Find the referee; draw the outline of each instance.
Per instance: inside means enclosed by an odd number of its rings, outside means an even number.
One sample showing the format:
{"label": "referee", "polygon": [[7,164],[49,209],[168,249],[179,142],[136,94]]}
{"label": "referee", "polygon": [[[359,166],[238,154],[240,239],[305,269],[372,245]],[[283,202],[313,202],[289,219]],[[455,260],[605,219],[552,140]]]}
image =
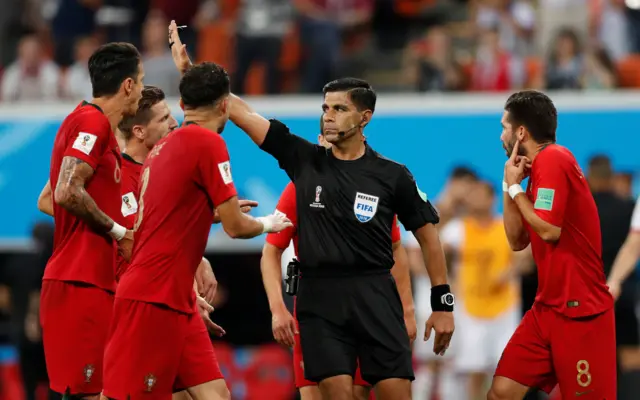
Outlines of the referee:
{"label": "referee", "polygon": [[325,139],[333,146],[328,150],[290,133],[288,128],[278,120],[267,120],[257,114],[240,98],[231,96],[230,119],[249,135],[255,143],[278,160],[280,166],[295,184],[296,193],[301,280],[297,300],[297,311],[306,378],[318,383],[324,399],[339,400],[352,400],[352,378],[359,360],[363,378],[375,387],[378,399],[411,400],[411,382],[414,378],[410,342],[404,322],[402,305],[390,270],[394,263],[390,234],[394,213],[407,230],[411,230],[420,244],[432,284],[431,302],[434,312],[427,323],[426,336],[435,328],[434,353],[444,355],[454,330],[453,311],[454,300],[449,288],[444,255],[435,225],[439,220],[438,215],[405,166],[382,157],[365,142],[363,131],[375,111],[376,95],[367,82],[349,77],[328,83],[324,88],[323,118]]}

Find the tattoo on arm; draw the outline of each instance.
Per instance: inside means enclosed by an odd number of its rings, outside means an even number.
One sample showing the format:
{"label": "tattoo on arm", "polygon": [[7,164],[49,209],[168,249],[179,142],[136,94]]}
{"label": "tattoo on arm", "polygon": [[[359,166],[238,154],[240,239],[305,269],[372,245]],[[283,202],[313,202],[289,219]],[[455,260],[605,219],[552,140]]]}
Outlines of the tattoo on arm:
{"label": "tattoo on arm", "polygon": [[113,220],[102,211],[85,189],[85,184],[92,176],[94,172],[92,166],[77,158],[68,156],[63,158],[57,186],[54,195],[55,202],[72,214],[78,217],[99,232],[108,232],[113,226]]}

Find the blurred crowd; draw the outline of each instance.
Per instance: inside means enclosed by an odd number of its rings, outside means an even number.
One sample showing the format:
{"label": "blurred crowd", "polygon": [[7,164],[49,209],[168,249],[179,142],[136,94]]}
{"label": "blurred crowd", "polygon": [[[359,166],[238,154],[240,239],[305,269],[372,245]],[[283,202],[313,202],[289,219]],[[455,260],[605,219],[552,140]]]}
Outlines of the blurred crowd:
{"label": "blurred crowd", "polygon": [[566,90],[593,90],[640,86],[640,0],[167,0],[4,0],[0,21],[0,92],[2,101],[70,99],[74,100],[90,98],[90,85],[86,67],[88,58],[97,45],[109,41],[127,41],[138,45],[144,57],[147,83],[161,87],[170,95],[177,95],[178,76],[174,70],[167,44],[167,25],[170,18],[187,27],[180,32],[195,59],[219,62],[232,73],[233,91],[242,94],[317,93],[326,82],[338,76],[350,75],[367,79],[380,91],[429,92],[476,91],[490,92],[515,90],[523,87]]}

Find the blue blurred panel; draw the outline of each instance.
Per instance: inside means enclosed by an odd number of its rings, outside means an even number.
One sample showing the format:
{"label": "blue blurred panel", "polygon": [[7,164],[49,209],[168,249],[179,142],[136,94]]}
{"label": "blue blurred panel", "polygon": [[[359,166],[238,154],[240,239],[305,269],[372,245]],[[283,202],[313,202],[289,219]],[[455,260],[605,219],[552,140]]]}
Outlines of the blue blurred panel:
{"label": "blue blurred panel", "polygon": [[[495,113],[453,114],[376,115],[366,131],[370,144],[385,156],[407,165],[424,191],[433,199],[442,187],[451,168],[459,163],[475,167],[481,175],[500,184],[506,157],[500,143],[500,107]],[[48,176],[51,148],[60,120],[14,119],[10,121],[0,115],[0,208],[2,215],[0,226],[0,244],[27,239],[33,222],[43,217],[36,208],[36,199]],[[559,143],[569,147],[583,166],[591,155],[604,152],[613,158],[614,166],[636,171],[640,169],[640,158],[637,153],[640,148],[640,135],[634,131],[640,126],[640,111],[589,110],[561,112],[558,131]],[[224,134],[231,156],[234,181],[241,195],[259,201],[261,205],[254,215],[270,213],[274,209],[281,191],[287,183],[287,177],[277,166],[277,162],[257,148],[246,136],[230,123]],[[310,112],[302,116],[282,118],[294,132],[315,143],[319,128],[319,110],[316,116]],[[214,248],[232,250],[249,245],[262,246],[263,238],[247,241],[231,241],[214,225],[211,244]]]}

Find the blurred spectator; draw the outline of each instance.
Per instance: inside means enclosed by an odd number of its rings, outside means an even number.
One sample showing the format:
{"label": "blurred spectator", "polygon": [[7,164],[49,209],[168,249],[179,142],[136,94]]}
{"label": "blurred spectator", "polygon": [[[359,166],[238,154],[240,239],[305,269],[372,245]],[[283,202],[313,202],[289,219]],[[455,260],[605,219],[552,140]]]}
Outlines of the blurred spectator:
{"label": "blurred spectator", "polygon": [[18,60],[8,67],[2,79],[1,89],[3,101],[50,100],[58,98],[60,72],[57,66],[52,62],[45,58],[42,46],[38,38],[34,35],[29,35],[22,38],[18,47]]}
{"label": "blurred spectator", "polygon": [[545,77],[547,89],[580,89],[582,85],[580,81],[584,71],[584,59],[581,46],[577,34],[571,29],[566,28],[560,30],[556,38],[549,58],[546,67],[546,72]]}
{"label": "blurred spectator", "polygon": [[586,55],[585,60],[585,66],[582,78],[581,86],[585,89],[612,89],[616,87],[616,73],[615,66],[611,59],[603,48],[597,47],[589,50]]}
{"label": "blurred spectator", "polygon": [[524,72],[524,68],[521,62],[502,48],[500,44],[499,32],[496,26],[482,31],[480,35],[475,61],[472,68],[471,79],[471,89],[475,91],[505,91],[518,88],[523,85],[525,76]]}
{"label": "blurred spectator", "polygon": [[354,28],[370,22],[373,12],[374,0],[293,0],[300,17],[299,22],[302,48],[306,50],[306,57],[302,73],[301,90],[306,93],[317,93],[321,91],[325,83],[335,78],[336,71],[338,67],[342,45],[341,38],[342,30],[346,28]]}
{"label": "blurred spectator", "polygon": [[608,53],[614,61],[618,61],[629,55],[632,45],[630,38],[630,28],[626,13],[625,0],[591,0],[592,5],[591,15],[592,17],[590,22],[591,26],[592,34],[602,46],[607,49]]}
{"label": "blurred spectator", "polygon": [[536,12],[531,0],[479,0],[476,12],[475,20],[477,25],[481,30],[490,29],[497,27],[499,34],[500,44],[503,49],[511,53],[521,55],[525,55],[532,52],[532,43],[533,31],[536,21]]}
{"label": "blurred spectator", "polygon": [[[149,0],[99,0],[103,3],[96,15],[96,23],[106,34],[106,42],[129,42],[133,44],[138,48],[141,44],[141,27],[145,21],[149,6]],[[182,4],[184,2],[178,1]]]}
{"label": "blurred spectator", "polygon": [[15,45],[19,38],[19,19],[22,11],[23,1],[21,0],[3,0],[2,5],[3,9],[0,15],[0,65],[5,65],[9,63],[13,60],[15,52]]}
{"label": "blurred spectator", "polygon": [[142,52],[145,74],[144,80],[146,84],[157,86],[164,90],[167,96],[179,97],[179,88],[180,74],[176,68],[167,42],[168,22],[162,13],[156,10],[149,13],[146,21],[143,27],[143,48]]}
{"label": "blurred spectator", "polygon": [[73,62],[73,51],[75,43],[77,37],[91,35],[95,29],[95,15],[102,2],[101,0],[60,0],[54,4],[58,7],[53,13],[54,16],[51,22],[51,30],[55,43],[55,59],[58,64],[62,66],[70,66]]}
{"label": "blurred spectator", "polygon": [[633,192],[633,186],[634,174],[630,172],[617,172],[614,176],[613,189],[618,196],[625,199],[635,199]]}
{"label": "blurred spectator", "polygon": [[451,91],[463,89],[463,78],[461,68],[454,59],[451,47],[451,41],[445,28],[441,26],[429,28],[423,37],[409,44],[405,52],[405,77],[411,87],[420,92],[435,91]]}
{"label": "blurred spectator", "polygon": [[292,8],[289,0],[241,0],[239,17],[237,21],[236,52],[236,73],[232,81],[233,91],[240,94],[244,94],[244,86],[248,71],[254,62],[263,62],[266,68],[265,79],[265,86],[267,94],[276,94],[280,91],[281,81],[279,65],[283,39],[292,27]]}
{"label": "blurred spectator", "polygon": [[66,73],[62,85],[63,96],[73,100],[86,100],[88,101],[92,99],[92,86],[88,71],[88,63],[89,59],[98,46],[97,40],[93,37],[80,37],[76,42],[75,49],[75,62]]}
{"label": "blurred spectator", "polygon": [[[152,10],[157,10],[161,11],[167,20],[175,20],[178,26],[184,25],[188,26],[180,30],[180,36],[182,41],[191,52],[196,50],[197,31],[194,29],[201,25],[199,13],[201,7],[208,8],[216,8],[216,0],[150,0]],[[216,43],[211,43],[210,46],[216,46]]]}
{"label": "blurred spectator", "polygon": [[576,36],[580,38],[584,38],[588,37],[589,22],[589,9],[587,0],[537,0],[538,8],[536,31],[536,46],[539,54],[545,53],[547,49],[551,47],[557,32],[562,29],[570,29],[575,32]]}

